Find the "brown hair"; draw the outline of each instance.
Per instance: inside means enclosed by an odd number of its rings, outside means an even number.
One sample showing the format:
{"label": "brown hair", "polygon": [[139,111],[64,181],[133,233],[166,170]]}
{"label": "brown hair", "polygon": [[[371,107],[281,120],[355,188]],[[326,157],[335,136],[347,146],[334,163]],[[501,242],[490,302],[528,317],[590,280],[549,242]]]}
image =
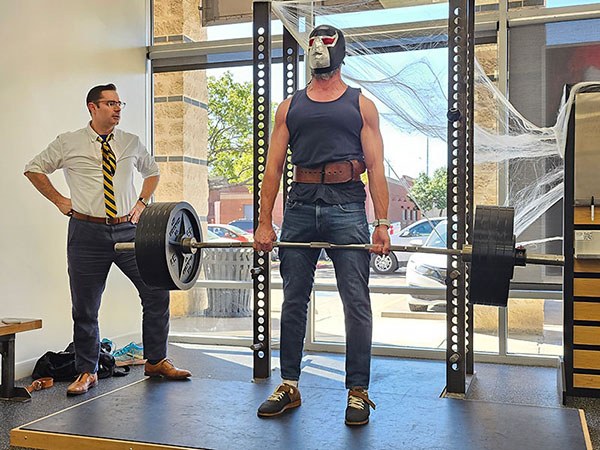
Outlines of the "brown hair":
{"label": "brown hair", "polygon": [[118,90],[114,84],[111,83],[106,85],[99,85],[92,88],[88,93],[86,99],[86,105],[90,103],[96,103],[102,96],[102,92],[107,90],[112,91]]}

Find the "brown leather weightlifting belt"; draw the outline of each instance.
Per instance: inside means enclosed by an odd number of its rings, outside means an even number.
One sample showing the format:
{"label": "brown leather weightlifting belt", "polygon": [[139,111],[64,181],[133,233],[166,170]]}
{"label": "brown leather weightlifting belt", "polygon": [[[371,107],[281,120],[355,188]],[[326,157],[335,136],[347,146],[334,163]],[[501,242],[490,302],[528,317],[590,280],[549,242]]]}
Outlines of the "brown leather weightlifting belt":
{"label": "brown leather weightlifting belt", "polygon": [[53,378],[49,377],[43,377],[33,381],[30,385],[25,388],[29,393],[40,390],[49,388],[53,386]]}
{"label": "brown leather weightlifting belt", "polygon": [[342,161],[327,163],[321,166],[309,168],[298,166],[294,166],[293,177],[293,181],[301,183],[324,184],[333,184],[344,183],[350,181],[360,181],[360,176],[366,169],[365,162],[356,160],[349,160],[347,161]]}
{"label": "brown leather weightlifting belt", "polygon": [[103,223],[109,225],[114,225],[129,222],[130,218],[127,214],[127,216],[115,217],[116,218],[107,217],[97,217],[91,216],[74,211],[72,211],[69,215],[76,219],[97,223]]}

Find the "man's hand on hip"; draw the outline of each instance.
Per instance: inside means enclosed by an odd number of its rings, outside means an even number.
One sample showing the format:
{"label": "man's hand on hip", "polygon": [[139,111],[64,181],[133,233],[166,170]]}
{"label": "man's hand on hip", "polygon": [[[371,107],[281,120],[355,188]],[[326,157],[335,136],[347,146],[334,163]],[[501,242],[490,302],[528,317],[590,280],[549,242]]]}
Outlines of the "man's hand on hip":
{"label": "man's hand on hip", "polygon": [[130,222],[134,224],[137,224],[139,220],[141,214],[146,207],[141,201],[137,201],[132,209],[129,214]]}
{"label": "man's hand on hip", "polygon": [[73,211],[72,207],[72,203],[70,198],[63,197],[58,200],[57,200],[55,204],[61,212],[63,214],[67,216],[70,216]]}

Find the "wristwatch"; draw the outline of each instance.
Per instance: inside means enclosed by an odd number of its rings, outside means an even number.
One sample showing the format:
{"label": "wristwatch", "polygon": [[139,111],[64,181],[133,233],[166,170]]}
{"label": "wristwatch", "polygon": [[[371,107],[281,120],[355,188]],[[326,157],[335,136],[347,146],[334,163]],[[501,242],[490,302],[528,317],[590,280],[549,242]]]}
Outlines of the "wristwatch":
{"label": "wristwatch", "polygon": [[387,219],[376,219],[373,223],[372,225],[375,227],[381,226],[382,225],[388,227],[386,228],[390,228],[391,224],[391,222]]}
{"label": "wristwatch", "polygon": [[148,206],[148,202],[142,197],[138,198],[138,201],[144,205],[146,207]]}

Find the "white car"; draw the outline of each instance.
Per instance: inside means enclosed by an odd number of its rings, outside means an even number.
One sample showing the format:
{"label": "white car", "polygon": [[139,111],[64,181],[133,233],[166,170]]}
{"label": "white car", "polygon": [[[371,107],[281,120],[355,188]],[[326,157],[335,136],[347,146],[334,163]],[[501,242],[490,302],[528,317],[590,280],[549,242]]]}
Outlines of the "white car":
{"label": "white car", "polygon": [[[442,288],[446,288],[447,260],[447,255],[423,253],[413,253],[409,258],[406,271],[406,282],[409,287]],[[420,294],[412,294],[408,302],[409,309],[414,312],[421,311],[445,311],[446,301],[446,295],[444,291],[439,294],[428,295]],[[424,244],[423,247],[447,248],[447,220],[441,220]]]}
{"label": "white car", "polygon": [[[390,235],[391,245],[414,246],[422,246],[435,226],[446,217],[435,217],[437,218],[423,219],[418,221],[410,225],[398,232],[395,228],[394,233]],[[391,252],[387,255],[377,255],[373,254],[371,258],[371,267],[373,271],[379,274],[389,274],[393,273],[400,267],[405,267],[411,254],[404,252]]]}
{"label": "white car", "polygon": [[207,233],[207,234],[205,238],[206,241],[221,242],[234,242],[237,240],[229,238],[223,237],[222,237],[216,234],[209,229],[208,228]]}
{"label": "white car", "polygon": [[232,225],[226,224],[207,224],[208,230],[212,232],[218,236],[223,238],[227,238],[243,242],[248,242],[253,240],[253,235],[249,233],[238,227]]}

